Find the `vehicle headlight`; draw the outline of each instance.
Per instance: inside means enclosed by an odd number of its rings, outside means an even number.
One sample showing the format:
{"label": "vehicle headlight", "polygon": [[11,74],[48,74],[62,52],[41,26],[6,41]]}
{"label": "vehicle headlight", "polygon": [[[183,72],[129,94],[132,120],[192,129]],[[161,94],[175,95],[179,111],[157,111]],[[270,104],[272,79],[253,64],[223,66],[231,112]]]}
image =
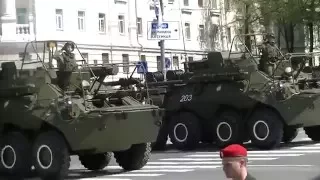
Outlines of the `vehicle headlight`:
{"label": "vehicle headlight", "polygon": [[285,69],[285,73],[291,73],[292,72],[292,68],[290,67],[286,67]]}

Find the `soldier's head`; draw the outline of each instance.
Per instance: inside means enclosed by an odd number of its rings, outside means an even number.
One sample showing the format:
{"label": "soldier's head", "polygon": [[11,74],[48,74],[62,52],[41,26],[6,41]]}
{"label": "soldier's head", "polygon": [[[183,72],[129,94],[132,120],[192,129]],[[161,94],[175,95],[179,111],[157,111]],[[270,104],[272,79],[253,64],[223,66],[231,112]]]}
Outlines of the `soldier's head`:
{"label": "soldier's head", "polygon": [[276,44],[275,43],[275,36],[273,34],[269,33],[266,35],[267,42],[272,45]]}
{"label": "soldier's head", "polygon": [[247,158],[247,150],[242,146],[237,144],[233,144],[226,147],[220,151],[220,156],[222,160],[223,170],[227,178],[233,178],[237,179],[245,170],[246,172]]}
{"label": "soldier's head", "polygon": [[74,51],[74,44],[69,42],[65,43],[64,47],[61,49],[64,50],[68,53],[70,53]]}

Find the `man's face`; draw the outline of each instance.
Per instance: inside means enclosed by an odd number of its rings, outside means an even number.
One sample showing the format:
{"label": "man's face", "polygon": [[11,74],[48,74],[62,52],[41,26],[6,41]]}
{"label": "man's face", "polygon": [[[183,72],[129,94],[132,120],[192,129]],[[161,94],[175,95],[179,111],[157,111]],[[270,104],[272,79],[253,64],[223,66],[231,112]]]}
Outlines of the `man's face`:
{"label": "man's face", "polygon": [[227,178],[233,178],[238,177],[241,172],[241,170],[245,165],[245,160],[242,158],[224,158],[223,160],[222,158],[223,170]]}
{"label": "man's face", "polygon": [[69,52],[73,51],[72,50],[72,49],[71,45],[67,45],[66,47],[66,51]]}

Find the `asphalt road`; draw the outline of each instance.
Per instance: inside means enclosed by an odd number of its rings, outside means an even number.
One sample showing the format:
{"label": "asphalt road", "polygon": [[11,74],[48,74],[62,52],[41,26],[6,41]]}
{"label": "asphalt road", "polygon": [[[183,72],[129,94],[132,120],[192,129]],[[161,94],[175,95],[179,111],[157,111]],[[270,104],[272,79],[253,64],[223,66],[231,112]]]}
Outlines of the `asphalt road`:
{"label": "asphalt road", "polygon": [[[191,152],[183,152],[176,150],[170,149],[165,152],[153,152],[152,156],[148,163],[143,169],[129,172],[125,172],[112,160],[111,164],[103,171],[94,173],[85,170],[78,160],[78,157],[72,157],[72,164],[70,168],[70,173],[68,179],[72,179],[93,180],[97,179],[106,180],[148,180],[152,179],[159,180],[177,179],[192,180],[196,179],[207,180],[221,180],[226,179],[221,168],[221,162],[218,151],[212,147],[205,146]],[[250,148],[248,144],[249,153],[249,172],[260,180],[280,179],[297,180],[320,180],[320,143],[313,143],[306,136],[302,130],[298,136],[290,146],[282,147],[276,150],[268,151],[258,151]],[[31,178],[35,180],[39,178]]]}

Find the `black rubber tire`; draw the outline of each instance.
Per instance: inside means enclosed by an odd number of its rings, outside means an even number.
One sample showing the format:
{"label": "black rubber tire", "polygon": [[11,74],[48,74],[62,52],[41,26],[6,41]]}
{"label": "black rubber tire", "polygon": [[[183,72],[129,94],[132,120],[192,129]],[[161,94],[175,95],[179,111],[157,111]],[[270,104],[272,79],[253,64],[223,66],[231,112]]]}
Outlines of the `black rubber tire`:
{"label": "black rubber tire", "polygon": [[[177,149],[182,150],[192,150],[196,148],[200,141],[202,136],[201,127],[198,119],[193,113],[189,112],[182,112],[181,111],[180,116],[173,116],[170,122],[169,129],[169,136],[172,143]],[[187,132],[182,140],[177,139],[176,136],[175,128],[178,124],[183,125]]]}
{"label": "black rubber tire", "polygon": [[[273,149],[279,146],[282,140],[284,129],[284,125],[279,115],[272,110],[266,108],[262,108],[254,111],[248,121],[248,129],[250,137],[252,144],[261,149],[267,149],[265,150]],[[269,131],[269,132],[264,138],[256,137],[255,135],[254,124],[258,121],[267,124]]]}
{"label": "black rubber tire", "polygon": [[[25,137],[23,133],[16,131],[12,132],[10,132],[2,137],[0,141],[0,174],[4,174],[8,176],[8,177],[15,178],[17,179],[26,177],[31,170],[32,165],[31,150],[31,144],[27,138]],[[7,166],[12,166],[11,168],[7,167],[5,167],[5,161],[6,157],[2,157],[2,153],[3,153],[8,150],[8,148],[4,149],[6,146],[13,149],[13,150],[15,154],[15,162],[14,162],[10,165],[7,164]]]}
{"label": "black rubber tire", "polygon": [[151,152],[151,143],[144,143],[140,144],[135,144],[130,147],[130,149],[123,151],[114,152],[114,156],[118,165],[122,167],[125,170],[131,171],[132,170],[138,170],[142,168],[146,165],[150,158]]}
{"label": "black rubber tire", "polygon": [[[63,179],[68,175],[68,171],[70,166],[70,156],[68,147],[63,136],[59,133],[55,131],[47,131],[49,132],[44,132],[38,135],[38,136],[34,142],[32,153],[33,160],[33,164],[35,167],[35,169],[39,176],[44,180],[54,180],[52,179],[58,180]],[[37,154],[37,152],[39,148],[44,145],[48,150],[48,147],[51,152],[51,162],[48,166],[49,167],[42,167],[42,162],[39,162],[39,160],[41,155],[39,152],[39,159]],[[47,155],[50,155],[50,153],[47,153]]]}
{"label": "black rubber tire", "polygon": [[79,155],[79,159],[82,165],[87,169],[93,171],[98,171],[104,169],[109,163],[112,157],[112,153],[102,153],[104,154],[100,154],[84,155]]}
{"label": "black rubber tire", "polygon": [[311,139],[313,140],[311,141],[320,141],[320,126],[315,126],[311,127],[304,127],[305,134]]}
{"label": "black rubber tire", "polygon": [[163,122],[163,123],[159,131],[159,134],[158,134],[156,142],[154,142],[151,144],[152,148],[152,150],[165,150],[168,138],[169,131],[168,122],[166,118]]}
{"label": "black rubber tire", "polygon": [[293,141],[297,136],[298,134],[298,130],[296,128],[292,128],[288,127],[284,129],[283,137],[282,138],[282,142],[285,143],[289,143]]}
{"label": "black rubber tire", "polygon": [[[215,142],[218,147],[222,148],[228,145],[236,143],[238,144],[242,143],[245,131],[244,130],[244,124],[242,120],[241,114],[238,113],[230,110],[231,111],[225,111],[219,114],[218,118],[217,118],[215,126],[215,132],[216,138]],[[227,128],[231,128],[232,129],[228,129],[228,137],[221,137],[221,130],[220,128],[224,126],[222,125],[225,125],[225,127],[230,126]],[[218,126],[220,125],[219,130],[218,132]]]}

